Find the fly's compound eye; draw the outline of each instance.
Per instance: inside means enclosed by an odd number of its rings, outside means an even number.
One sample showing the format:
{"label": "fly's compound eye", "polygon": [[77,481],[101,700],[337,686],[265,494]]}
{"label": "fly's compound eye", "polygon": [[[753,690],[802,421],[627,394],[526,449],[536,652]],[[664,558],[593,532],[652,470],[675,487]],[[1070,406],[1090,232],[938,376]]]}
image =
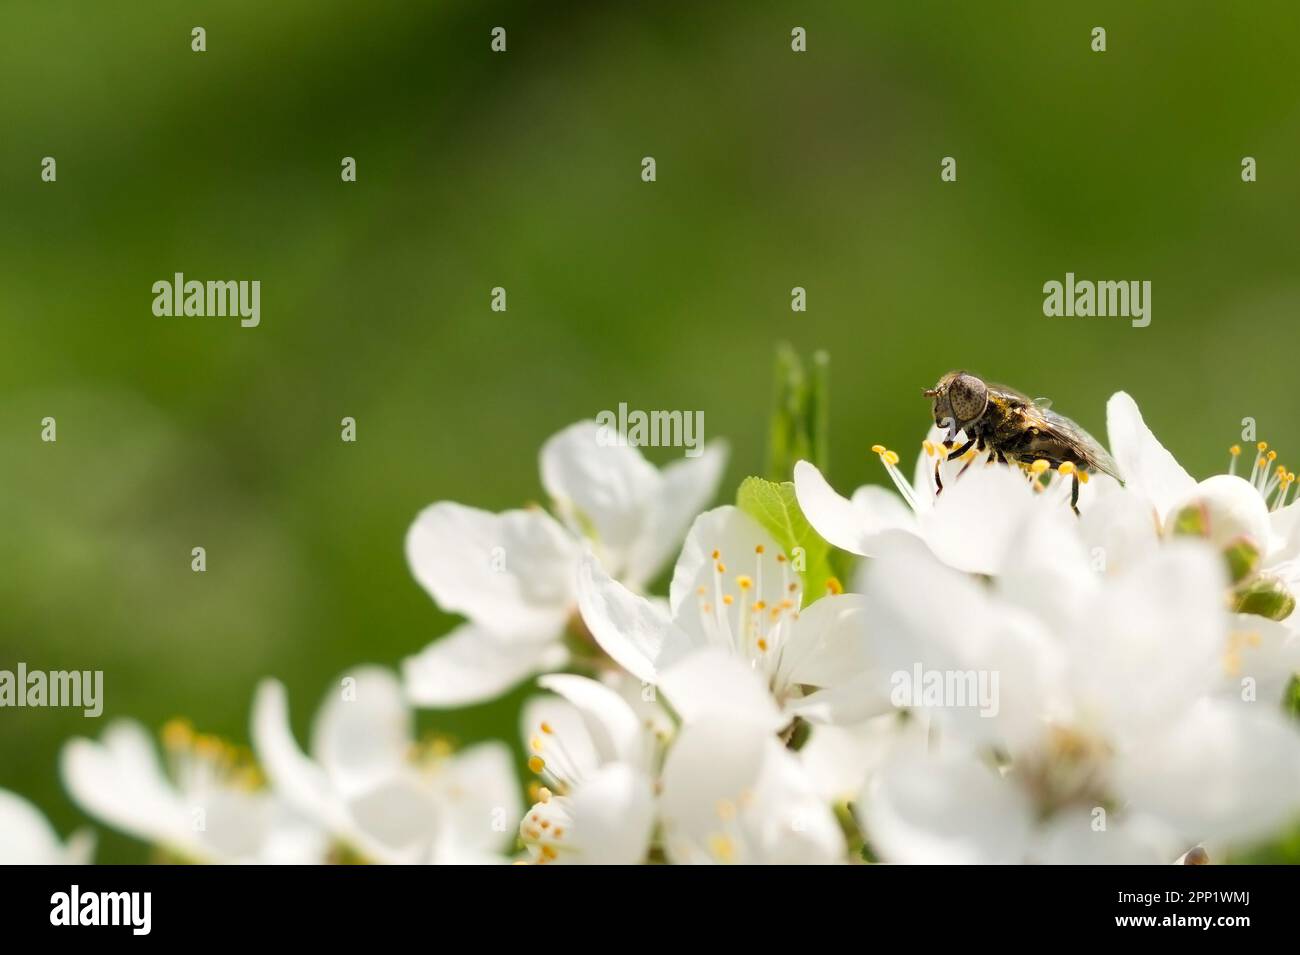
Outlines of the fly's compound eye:
{"label": "fly's compound eye", "polygon": [[984,413],[988,400],[988,390],[984,382],[972,375],[961,375],[953,380],[948,390],[948,398],[954,415],[961,423],[971,423],[979,419]]}

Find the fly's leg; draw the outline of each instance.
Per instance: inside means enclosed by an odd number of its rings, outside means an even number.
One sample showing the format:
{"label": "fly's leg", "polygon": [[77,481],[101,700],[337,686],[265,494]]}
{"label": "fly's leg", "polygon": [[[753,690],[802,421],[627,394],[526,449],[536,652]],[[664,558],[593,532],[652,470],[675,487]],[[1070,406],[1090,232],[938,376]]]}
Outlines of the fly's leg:
{"label": "fly's leg", "polygon": [[1080,480],[1077,467],[1072,474],[1071,507],[1076,516],[1081,516],[1077,505],[1079,496]]}
{"label": "fly's leg", "polygon": [[940,465],[942,461],[942,457],[937,457],[934,470],[934,478],[936,486],[935,497],[939,496],[943,489],[943,484],[940,475]]}
{"label": "fly's leg", "polygon": [[961,456],[971,449],[976,440],[972,438],[959,448],[954,449],[949,452],[947,456],[947,460],[951,461]]}
{"label": "fly's leg", "polygon": [[[946,460],[951,461],[956,459],[967,453],[975,445],[975,440],[973,437],[963,445],[950,451],[947,456]],[[965,464],[957,474],[958,478],[965,473],[974,459],[973,458]]]}

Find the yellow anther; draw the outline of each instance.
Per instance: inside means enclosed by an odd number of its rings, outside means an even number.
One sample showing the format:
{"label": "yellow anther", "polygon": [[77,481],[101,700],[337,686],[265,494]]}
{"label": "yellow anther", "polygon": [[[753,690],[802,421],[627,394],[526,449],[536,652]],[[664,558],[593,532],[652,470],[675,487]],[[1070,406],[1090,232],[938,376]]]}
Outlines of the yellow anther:
{"label": "yellow anther", "polygon": [[1037,459],[1031,464],[1029,469],[1032,474],[1036,476],[1041,475],[1048,470],[1050,466],[1049,462],[1044,459]]}
{"label": "yellow anther", "polygon": [[922,443],[926,455],[932,457],[935,453],[935,448],[932,442],[925,440]]}
{"label": "yellow anther", "polygon": [[755,546],[755,553],[759,555],[764,554],[765,550],[764,545],[760,544]]}
{"label": "yellow anther", "polygon": [[1088,472],[1082,470],[1077,473],[1081,484],[1087,484],[1090,478]]}
{"label": "yellow anther", "polygon": [[734,858],[734,844],[729,838],[721,834],[712,834],[708,839],[710,851],[716,860],[729,864]]}
{"label": "yellow anther", "polygon": [[712,557],[716,562],[720,557],[720,550],[716,549],[712,553]]}
{"label": "yellow anther", "polygon": [[896,452],[892,451],[886,451],[883,457],[887,464],[892,465],[898,465],[900,460],[899,456]]}
{"label": "yellow anther", "polygon": [[1058,473],[1067,477],[1075,473],[1075,465],[1071,462],[1062,462],[1058,467]]}
{"label": "yellow anther", "polygon": [[758,600],[754,605],[754,610],[759,611],[765,610],[767,607],[766,601]]}
{"label": "yellow anther", "polygon": [[741,590],[748,590],[753,584],[752,578],[746,575],[740,575],[736,577],[736,582]]}
{"label": "yellow anther", "polygon": [[549,860],[554,860],[557,856],[557,851],[551,845],[542,845],[540,850],[542,855]]}
{"label": "yellow anther", "polygon": [[1274,450],[1269,450],[1267,453],[1267,458],[1270,463],[1275,460],[1277,456],[1277,452]]}
{"label": "yellow anther", "polygon": [[776,559],[780,563],[784,563],[787,559],[784,554],[778,554]]}
{"label": "yellow anther", "polygon": [[530,739],[530,748],[535,752],[540,752],[543,748],[543,744],[540,737],[535,736]]}
{"label": "yellow anther", "polygon": [[733,604],[734,600],[733,596],[729,594],[723,595],[723,601],[724,605],[729,606]]}
{"label": "yellow anther", "polygon": [[884,454],[887,450],[884,445],[876,444],[871,447],[871,452],[878,454]]}
{"label": "yellow anther", "polygon": [[169,748],[183,748],[189,745],[193,738],[193,730],[191,724],[184,719],[176,718],[168,721],[163,727],[162,732],[163,744]]}
{"label": "yellow anther", "polygon": [[551,735],[554,733],[553,727],[547,722],[543,721],[540,725],[540,729],[544,734]]}
{"label": "yellow anther", "polygon": [[539,774],[545,769],[546,763],[540,756],[533,755],[535,756],[530,757],[527,765],[532,773]]}
{"label": "yellow anther", "polygon": [[826,588],[829,593],[835,595],[843,594],[843,587],[839,580],[835,577],[831,577],[826,580]]}
{"label": "yellow anther", "polygon": [[762,638],[758,638],[757,645],[760,651],[766,652],[768,648],[768,645],[766,640]]}
{"label": "yellow anther", "polygon": [[1229,453],[1235,457],[1240,455],[1241,449],[1239,445],[1233,444],[1229,449]]}
{"label": "yellow anther", "polygon": [[1261,441],[1257,443],[1257,448],[1260,453],[1265,452],[1268,448],[1268,443],[1265,441]]}
{"label": "yellow anther", "polygon": [[716,571],[719,573],[726,573],[726,568],[724,564],[719,561],[715,566]]}
{"label": "yellow anther", "polygon": [[548,803],[552,797],[552,791],[547,787],[543,786],[538,788],[537,795],[537,801],[544,803]]}

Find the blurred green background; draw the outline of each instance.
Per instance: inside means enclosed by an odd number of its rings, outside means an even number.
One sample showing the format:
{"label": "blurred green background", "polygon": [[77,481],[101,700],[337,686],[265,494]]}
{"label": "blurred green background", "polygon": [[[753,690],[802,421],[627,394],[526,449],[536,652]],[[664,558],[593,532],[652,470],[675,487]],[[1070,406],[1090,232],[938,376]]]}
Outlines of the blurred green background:
{"label": "blurred green background", "polygon": [[[726,498],[745,474],[762,470],[775,343],[831,352],[832,481],[843,489],[884,478],[867,447],[880,441],[910,454],[928,422],[920,390],[957,365],[1042,395],[1101,437],[1108,394],[1130,390],[1165,443],[1198,475],[1222,468],[1245,415],[1295,463],[1300,437],[1294,417],[1300,191],[1300,9],[1294,3],[773,3],[233,2],[103,4],[10,0],[0,10],[0,528],[0,667],[104,669],[108,716],[132,715],[153,726],[182,713],[203,729],[246,741],[249,698],[263,674],[286,680],[300,731],[333,678],[359,661],[394,664],[452,625],[410,578],[401,547],[418,509],[443,497],[497,510],[540,498],[535,453],[552,431],[608,407],[704,409],[707,434],[733,443]],[[65,833],[81,820],[56,778],[60,742],[104,727],[69,710],[0,710],[0,784],[35,800]],[[262,326],[243,330],[234,319],[154,318],[150,285],[178,270],[190,277],[261,279]],[[1152,323],[1043,317],[1041,285],[1069,271],[1083,278],[1152,280]],[[521,691],[498,703],[423,719],[463,740],[514,735]],[[103,833],[101,861],[143,861],[144,846]],[[958,158],[958,182],[940,183],[940,158]],[[357,157],[358,182],[340,182],[340,157]],[[358,419],[358,443],[338,440],[343,415]],[[489,30],[507,28],[508,53],[490,53]],[[1258,158],[1258,183],[1240,181],[1242,156]],[[58,418],[58,443],[38,440],[45,415]],[[58,183],[40,182],[40,159],[57,158]],[[789,310],[794,285],[808,288],[807,314]],[[489,289],[507,288],[509,311],[489,310]],[[790,52],[791,27],[807,28],[808,52]],[[190,52],[191,27],[206,27],[208,52]],[[1090,52],[1090,29],[1107,28],[1108,52]],[[208,572],[190,572],[193,546],[207,547]],[[644,155],[657,158],[658,182],[640,181]]]}

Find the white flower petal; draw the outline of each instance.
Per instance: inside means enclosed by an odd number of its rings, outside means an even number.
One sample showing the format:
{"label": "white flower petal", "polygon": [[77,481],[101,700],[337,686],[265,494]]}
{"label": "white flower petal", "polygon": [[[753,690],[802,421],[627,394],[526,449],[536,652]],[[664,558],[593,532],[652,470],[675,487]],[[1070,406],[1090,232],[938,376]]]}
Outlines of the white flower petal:
{"label": "white flower petal", "polygon": [[1189,494],[1196,483],[1169,452],[1160,443],[1146,425],[1134,400],[1125,392],[1118,392],[1108,401],[1107,420],[1110,449],[1127,487],[1151,501],[1162,519],[1176,502]]}
{"label": "white flower petal", "polygon": [[870,845],[884,861],[909,864],[1002,864],[1022,862],[1029,841],[1035,809],[1020,789],[971,756],[958,750],[929,755],[919,746],[901,750],[869,781],[857,810]]}
{"label": "white flower petal", "polygon": [[887,541],[891,532],[915,533],[917,524],[913,514],[897,496],[883,488],[872,486],[860,487],[851,501],[837,493],[815,466],[806,461],[798,461],[794,469],[795,494],[801,510],[813,528],[830,543],[844,550],[863,556],[876,556],[880,553],[882,535]]}
{"label": "white flower petal", "polygon": [[657,678],[658,668],[675,659],[687,648],[688,640],[672,623],[661,605],[633,593],[606,573],[592,554],[587,553],[579,563],[577,588],[579,608],[584,622],[598,644],[613,660],[639,679],[653,683]]}
{"label": "white flower petal", "polygon": [[761,675],[733,654],[721,648],[707,648],[693,652],[660,673],[659,686],[673,708],[687,724],[719,718],[748,723],[774,733],[789,721],[777,706]]}
{"label": "white flower petal", "polygon": [[618,692],[592,679],[571,674],[555,674],[539,678],[538,685],[560,695],[574,705],[581,714],[601,762],[624,762],[636,767],[648,769],[644,732],[638,716]]}
{"label": "white flower petal", "polygon": [[1220,556],[1198,541],[1176,540],[1130,571],[1107,579],[1092,604],[1083,610],[1068,637],[1071,660],[1068,673],[1074,707],[1117,739],[1127,739],[1150,728],[1180,721],[1193,701],[1217,688],[1229,623],[1223,599],[1227,581]]}
{"label": "white flower petal", "polygon": [[0,789],[0,865],[53,865],[78,861],[72,839],[67,847],[62,844],[53,828],[42,813],[31,803],[14,793]]}
{"label": "white flower petal", "polygon": [[574,785],[593,773],[602,765],[602,760],[582,713],[567,700],[552,696],[540,696],[528,699],[521,714],[521,732],[529,754],[541,757],[545,762],[547,772],[568,786]]}
{"label": "white flower petal", "polygon": [[1271,705],[1259,702],[1254,709],[1218,701],[1207,701],[1168,727],[1165,735],[1126,755],[1117,769],[1117,783],[1134,808],[1165,820],[1185,836],[1187,843],[1203,840],[1242,846],[1273,834],[1300,815],[1300,733]]}
{"label": "white flower petal", "polygon": [[454,844],[458,853],[504,851],[514,840],[513,825],[523,811],[511,750],[504,743],[490,741],[473,745],[457,752],[435,770],[432,780],[433,795],[441,810],[442,831],[438,842]]}
{"label": "white flower petal", "polygon": [[676,863],[706,862],[772,864],[814,864],[841,861],[846,853],[843,838],[831,813],[794,756],[762,728],[742,721],[716,719],[686,727],[669,752],[662,778],[661,810],[667,855]]}
{"label": "white flower petal", "polygon": [[190,811],[165,777],[151,739],[138,723],[116,719],[106,728],[99,742],[76,737],[65,744],[61,755],[61,768],[64,784],[72,797],[85,811],[106,823],[143,841],[164,843],[190,851],[198,851],[190,821]]}
{"label": "white flower petal", "polygon": [[573,605],[573,572],[580,545],[553,519],[540,510],[516,510],[495,514],[451,502],[439,502],[421,511],[406,536],[406,557],[416,579],[445,611],[463,614],[480,626],[507,640],[552,639],[561,632]]}
{"label": "white flower petal", "polygon": [[403,694],[401,684],[392,672],[380,667],[366,666],[349,671],[340,681],[340,685],[329,693],[316,715],[312,730],[311,753],[328,775],[334,789],[347,800],[395,776],[404,766],[413,737],[413,717]]}
{"label": "white flower petal", "polygon": [[617,435],[602,435],[604,429],[593,421],[581,421],[552,436],[539,452],[542,484],[553,501],[557,512],[576,535],[592,538],[594,546],[616,575],[625,570],[625,557],[637,544],[661,484],[660,475],[636,448],[611,443]]}
{"label": "white flower petal", "polygon": [[949,482],[930,510],[921,515],[920,522],[923,536],[933,552],[945,563],[957,569],[974,573],[995,574],[1003,567],[1012,537],[1035,505],[1050,506],[1048,501],[1036,502],[1028,481],[1018,470],[1000,466],[980,466]]}
{"label": "white flower petal", "polygon": [[577,851],[575,861],[596,865],[629,865],[643,863],[648,852],[655,816],[655,805],[649,778],[629,765],[615,764],[604,767],[582,782],[568,798],[573,827],[572,838]]}
{"label": "white flower petal", "polygon": [[259,763],[277,794],[294,809],[326,828],[337,832],[347,825],[347,814],[336,798],[324,771],[303,753],[293,735],[289,720],[287,696],[284,686],[278,680],[266,679],[259,685],[254,702],[251,724],[252,739]]}
{"label": "white flower petal", "polygon": [[568,652],[560,641],[513,642],[505,640],[471,623],[460,625],[416,655],[405,659],[402,664],[403,681],[410,701],[419,706],[446,708],[464,706],[495,699],[534,674],[563,667],[568,661]]}
{"label": "white flower petal", "polygon": [[748,577],[748,599],[774,608],[790,596],[788,585],[796,581],[772,536],[753,518],[735,506],[722,506],[703,513],[693,523],[674,569],[669,600],[674,623],[699,646],[706,645],[716,614],[704,611],[707,606],[716,611],[720,592],[729,592],[738,597],[742,577]]}
{"label": "white flower petal", "polygon": [[713,499],[727,462],[728,450],[725,442],[715,441],[707,445],[699,456],[672,462],[663,468],[659,485],[644,520],[643,530],[627,556],[626,567],[621,576],[630,587],[638,590],[655,577],[670,557],[677,552],[688,529],[695,518]]}

